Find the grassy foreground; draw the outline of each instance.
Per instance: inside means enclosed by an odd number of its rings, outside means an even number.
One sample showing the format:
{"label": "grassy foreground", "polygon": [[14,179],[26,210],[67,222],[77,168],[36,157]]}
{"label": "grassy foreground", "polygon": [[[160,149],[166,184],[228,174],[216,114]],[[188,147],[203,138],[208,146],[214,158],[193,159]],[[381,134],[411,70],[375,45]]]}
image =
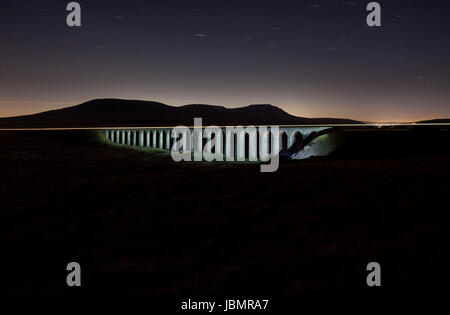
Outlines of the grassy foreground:
{"label": "grassy foreground", "polygon": [[445,219],[450,189],[450,157],[447,153],[375,155],[366,150],[364,154],[345,154],[301,161],[283,161],[278,172],[261,174],[258,166],[221,163],[174,163],[165,151],[135,150],[99,141],[98,134],[84,131],[34,132],[0,132],[0,194],[5,221],[1,234],[3,242],[4,283],[8,293],[70,293],[65,284],[65,265],[71,261],[78,261],[83,267],[83,286],[80,293],[137,293],[157,295],[202,294],[281,294],[294,295],[312,292],[338,293],[366,293],[366,264],[371,261],[380,262],[383,268],[383,291],[390,293],[410,290],[427,292],[445,285],[450,257],[450,223]]}

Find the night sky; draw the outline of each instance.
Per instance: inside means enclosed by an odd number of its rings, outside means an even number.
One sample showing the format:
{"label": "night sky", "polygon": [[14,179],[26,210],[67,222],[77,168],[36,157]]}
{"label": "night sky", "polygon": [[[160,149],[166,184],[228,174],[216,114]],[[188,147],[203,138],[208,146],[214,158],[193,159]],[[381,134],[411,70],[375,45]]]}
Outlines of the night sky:
{"label": "night sky", "polygon": [[368,0],[265,1],[261,0],[170,0],[78,1],[82,8],[82,28],[71,28],[66,25],[66,5],[71,1],[14,1],[0,2],[0,116],[26,114],[73,105],[95,98],[113,97],[160,101],[172,105],[203,103],[235,107],[258,103],[271,103],[295,115],[307,117],[345,117],[368,121],[408,121],[450,117],[450,0],[400,0],[378,1],[382,7],[382,27],[369,28],[366,23]]}

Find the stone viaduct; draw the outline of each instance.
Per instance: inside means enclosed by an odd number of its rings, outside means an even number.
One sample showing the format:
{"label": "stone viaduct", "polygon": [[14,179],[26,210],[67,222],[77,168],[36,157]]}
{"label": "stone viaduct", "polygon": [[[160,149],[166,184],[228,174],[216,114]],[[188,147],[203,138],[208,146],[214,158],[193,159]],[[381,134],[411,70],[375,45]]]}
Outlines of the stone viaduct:
{"label": "stone viaduct", "polygon": [[[191,132],[190,139],[190,143],[194,144],[193,152],[202,152],[205,145],[208,145],[211,139],[216,139],[216,149],[221,148],[220,153],[240,159],[257,160],[260,154],[269,154],[271,147],[270,135],[275,138],[278,137],[278,142],[280,156],[286,156],[300,151],[310,142],[317,137],[331,132],[334,128],[323,126],[280,126],[277,135],[273,135],[269,126],[261,136],[259,127],[255,127],[255,132],[248,132],[248,130],[231,132],[224,127],[220,127],[221,132],[221,136],[205,132],[205,127],[200,134],[199,129],[191,127],[187,129]],[[112,128],[104,130],[107,139],[113,143],[136,147],[141,147],[158,148],[164,150],[171,150],[175,141],[172,137],[172,127],[148,127],[146,128]],[[200,140],[195,141],[195,137]],[[187,135],[185,139],[190,138]]]}

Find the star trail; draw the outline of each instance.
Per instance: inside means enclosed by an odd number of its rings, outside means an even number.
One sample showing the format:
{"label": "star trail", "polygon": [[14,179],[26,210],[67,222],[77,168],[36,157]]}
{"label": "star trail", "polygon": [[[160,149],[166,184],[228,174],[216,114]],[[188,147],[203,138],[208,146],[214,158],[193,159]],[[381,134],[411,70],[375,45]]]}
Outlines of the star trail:
{"label": "star trail", "polygon": [[306,117],[340,117],[377,122],[396,121],[401,122],[450,117],[450,61],[450,1],[378,1],[382,9],[382,27],[368,27],[366,23],[368,1],[279,1],[250,0],[222,1],[213,0],[155,1],[81,1],[82,27],[69,28],[66,24],[66,1],[3,1],[0,13],[0,117],[33,113],[74,105],[95,98],[122,98],[160,101],[172,105],[200,103],[235,107],[259,103],[271,103],[294,115]]}

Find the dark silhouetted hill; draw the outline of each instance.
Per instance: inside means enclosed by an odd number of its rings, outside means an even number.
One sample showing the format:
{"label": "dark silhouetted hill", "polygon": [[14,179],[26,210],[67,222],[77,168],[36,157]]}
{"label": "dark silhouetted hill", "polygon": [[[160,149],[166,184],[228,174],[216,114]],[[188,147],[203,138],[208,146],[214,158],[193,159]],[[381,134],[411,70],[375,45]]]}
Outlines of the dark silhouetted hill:
{"label": "dark silhouetted hill", "polygon": [[420,123],[438,123],[436,124],[450,123],[450,118],[446,119],[438,119],[428,120],[417,122]]}
{"label": "dark silhouetted hill", "polygon": [[336,124],[357,123],[356,121],[345,119],[323,118],[304,118],[291,115],[276,106],[268,105],[253,105],[237,108],[226,108],[222,106],[203,105],[197,104],[176,107],[156,102],[147,101],[112,99],[95,99],[76,106],[29,115],[5,118],[0,118],[0,128],[60,128],[122,126],[174,126],[178,125],[193,126],[195,116],[203,118],[203,125],[268,125],[272,124],[279,125],[302,124]]}

